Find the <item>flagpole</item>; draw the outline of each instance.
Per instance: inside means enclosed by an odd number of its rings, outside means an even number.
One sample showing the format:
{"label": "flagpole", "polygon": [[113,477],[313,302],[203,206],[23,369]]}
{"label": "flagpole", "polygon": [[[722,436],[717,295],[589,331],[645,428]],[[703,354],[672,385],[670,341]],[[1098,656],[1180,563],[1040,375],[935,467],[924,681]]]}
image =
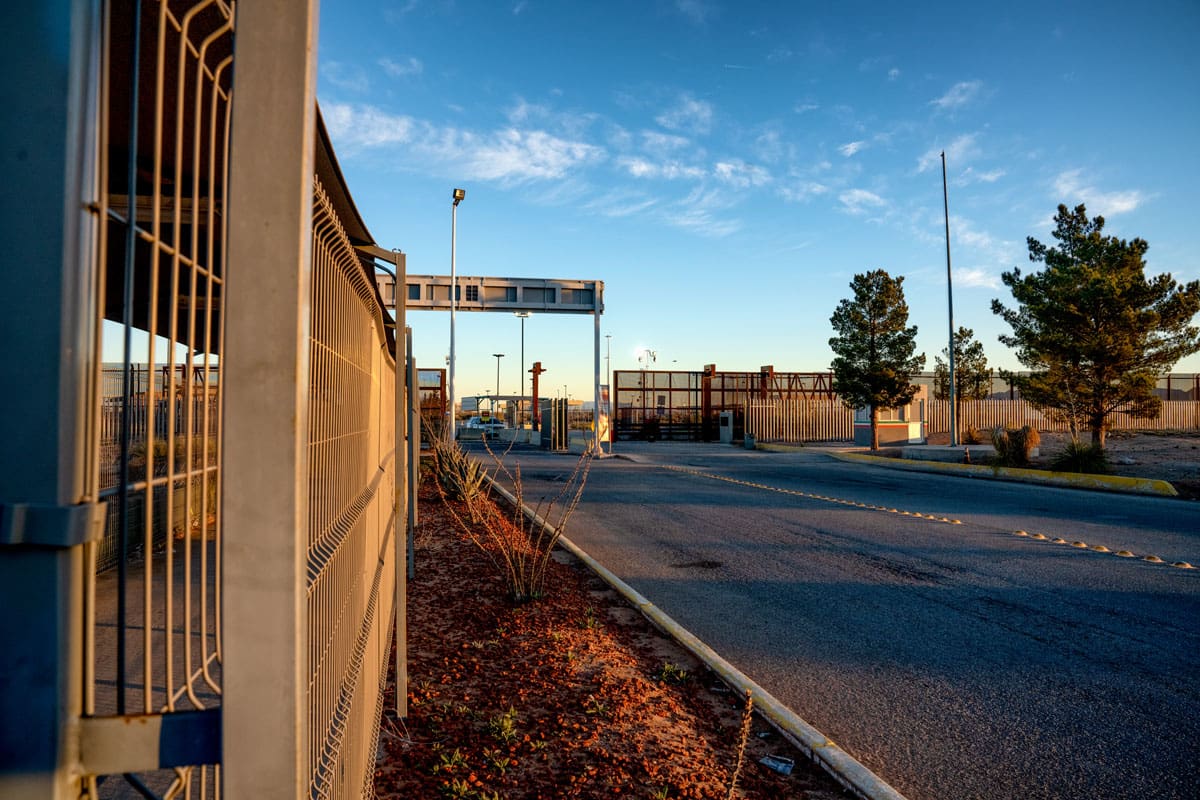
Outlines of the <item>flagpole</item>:
{"label": "flagpole", "polygon": [[958,427],[956,403],[955,338],[951,266],[950,241],[948,209],[948,199],[945,154],[943,150],[941,156],[942,164],[946,246],[947,282],[949,333],[949,387],[948,392],[950,408],[950,443],[952,447],[958,447]]}

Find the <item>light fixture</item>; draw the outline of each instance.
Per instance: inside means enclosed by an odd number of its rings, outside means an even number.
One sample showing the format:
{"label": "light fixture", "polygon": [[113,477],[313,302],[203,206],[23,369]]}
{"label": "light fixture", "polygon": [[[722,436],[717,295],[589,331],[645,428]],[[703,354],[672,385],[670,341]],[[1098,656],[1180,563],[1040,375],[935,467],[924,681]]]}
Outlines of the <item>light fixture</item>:
{"label": "light fixture", "polygon": [[460,188],[454,188],[452,197],[454,206],[457,206],[461,201],[465,199],[465,190]]}

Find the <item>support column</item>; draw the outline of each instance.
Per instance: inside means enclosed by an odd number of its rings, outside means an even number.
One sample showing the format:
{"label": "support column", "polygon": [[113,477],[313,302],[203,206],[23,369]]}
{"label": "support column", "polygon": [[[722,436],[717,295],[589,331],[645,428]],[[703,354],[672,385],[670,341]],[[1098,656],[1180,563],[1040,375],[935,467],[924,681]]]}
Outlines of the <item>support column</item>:
{"label": "support column", "polygon": [[308,415],[317,22],[317,0],[257,0],[237,5],[228,208],[228,274],[225,294],[226,352],[221,354],[225,403],[223,439],[223,733],[222,794],[231,797],[300,797],[309,795],[310,761],[307,721],[308,651],[305,578],[308,525]]}

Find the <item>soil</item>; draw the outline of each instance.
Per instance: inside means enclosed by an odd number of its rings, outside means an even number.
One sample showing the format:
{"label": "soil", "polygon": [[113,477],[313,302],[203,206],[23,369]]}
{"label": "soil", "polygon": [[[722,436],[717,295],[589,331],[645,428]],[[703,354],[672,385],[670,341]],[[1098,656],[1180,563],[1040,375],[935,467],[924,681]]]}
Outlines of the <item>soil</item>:
{"label": "soil", "polygon": [[[560,550],[551,562],[546,596],[517,606],[508,599],[500,573],[483,551],[460,531],[427,478],[421,488],[420,522],[415,539],[416,578],[409,582],[408,718],[395,716],[394,665],[389,671],[374,791],[379,798],[801,798],[828,800],[850,797],[837,783],[755,714],[743,739],[744,702],[585,567]],[[792,759],[795,767],[788,776],[759,763],[767,755]],[[733,794],[729,789],[743,740],[743,764]]]}
{"label": "soil", "polygon": [[[1106,449],[1110,463],[1109,474],[1163,480],[1171,483],[1183,499],[1200,500],[1200,431],[1112,431],[1107,435]],[[1039,446],[1040,454],[1030,466],[1034,468],[1049,469],[1054,458],[1063,452],[1069,441],[1069,434],[1062,432],[1042,432]],[[930,436],[930,444],[948,444],[948,434]],[[1090,441],[1085,433],[1084,441]]]}

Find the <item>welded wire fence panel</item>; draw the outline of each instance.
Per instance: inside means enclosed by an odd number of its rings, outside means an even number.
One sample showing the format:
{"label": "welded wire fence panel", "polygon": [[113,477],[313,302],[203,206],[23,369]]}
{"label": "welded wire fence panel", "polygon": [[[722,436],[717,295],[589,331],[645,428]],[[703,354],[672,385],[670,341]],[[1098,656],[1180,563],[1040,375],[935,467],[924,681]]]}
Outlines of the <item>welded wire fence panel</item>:
{"label": "welded wire fence panel", "polygon": [[394,580],[394,421],[395,365],[387,350],[380,309],[371,285],[320,184],[315,189],[309,399],[309,506],[307,592],[308,660],[309,779],[312,797],[360,797],[371,793],[382,690],[380,678],[387,661]]}
{"label": "welded wire fence panel", "polygon": [[[98,195],[90,206],[98,224],[97,254],[101,276],[97,306],[102,317],[102,352],[96,354],[95,477],[97,494],[109,504],[104,540],[87,546],[89,607],[84,646],[84,716],[126,717],[211,709],[220,705],[220,469],[221,389],[216,366],[222,350],[220,308],[224,279],[224,201],[233,37],[231,4],[222,0],[112,0],[104,4],[99,130]],[[96,796],[218,796],[218,769],[199,764],[136,774],[87,776],[85,783]]]}

